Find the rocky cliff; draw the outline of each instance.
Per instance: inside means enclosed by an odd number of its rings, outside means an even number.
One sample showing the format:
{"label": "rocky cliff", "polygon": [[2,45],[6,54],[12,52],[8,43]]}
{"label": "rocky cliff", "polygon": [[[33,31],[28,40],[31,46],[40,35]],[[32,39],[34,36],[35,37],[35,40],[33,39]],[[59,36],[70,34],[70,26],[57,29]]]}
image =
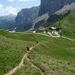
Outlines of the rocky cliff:
{"label": "rocky cliff", "polygon": [[[74,8],[75,8],[75,0],[41,0],[40,10],[39,11],[38,18],[37,18],[33,21],[28,24],[24,27],[26,31],[27,30],[29,29],[29,31],[35,29],[33,28],[37,28],[41,26],[41,24],[47,21],[50,22],[55,20],[59,18],[61,16],[59,15],[63,16],[62,13],[66,11],[67,10],[68,11]],[[49,18],[49,19],[48,20],[48,18]],[[28,28],[27,29],[27,27],[28,27]]]}
{"label": "rocky cliff", "polygon": [[25,24],[29,22],[30,22],[38,17],[39,7],[40,6],[36,7],[35,7],[23,9],[19,12],[15,20],[17,24],[18,23],[25,23]]}
{"label": "rocky cliff", "polygon": [[[30,30],[31,30],[40,26],[41,26],[42,23],[46,22],[48,18],[51,20],[54,20],[57,16],[56,14],[56,16],[52,14],[55,13],[57,14],[63,12],[67,9],[70,9],[75,8],[75,0],[41,0],[41,4],[39,8],[39,6],[30,8],[23,9],[18,13],[16,19],[15,17],[15,21],[14,21],[7,23],[8,27],[7,25],[9,31],[9,29],[12,30],[16,27],[16,31],[18,31],[25,30],[25,31],[29,29]],[[52,17],[49,18],[50,15]]]}
{"label": "rocky cliff", "polygon": [[75,0],[41,0],[41,3],[39,12],[39,16],[44,15],[42,14],[49,13],[47,14],[51,15],[58,10],[59,10],[64,7],[64,6],[72,3],[75,2]]}

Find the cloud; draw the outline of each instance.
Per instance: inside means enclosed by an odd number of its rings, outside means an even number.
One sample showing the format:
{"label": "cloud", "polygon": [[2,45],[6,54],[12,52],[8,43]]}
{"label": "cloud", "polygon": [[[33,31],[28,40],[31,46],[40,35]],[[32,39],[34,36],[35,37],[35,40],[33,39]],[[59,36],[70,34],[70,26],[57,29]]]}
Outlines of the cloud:
{"label": "cloud", "polygon": [[[25,2],[34,1],[38,1],[36,0],[16,0],[16,1]],[[7,0],[10,2],[14,2],[15,0]]]}
{"label": "cloud", "polygon": [[23,2],[35,1],[37,0],[17,0]]}
{"label": "cloud", "polygon": [[14,0],[7,0],[10,2],[14,2]]}
{"label": "cloud", "polygon": [[12,15],[17,15],[17,14],[20,9],[19,7],[15,8],[10,6],[6,6],[5,8],[1,8],[0,11],[0,16],[5,15],[14,14]]}
{"label": "cloud", "polygon": [[4,5],[0,4],[0,8],[4,7],[2,6]]}
{"label": "cloud", "polygon": [[17,15],[17,11],[16,8],[10,7],[12,6],[8,6],[5,8],[5,12],[7,12],[9,14]]}

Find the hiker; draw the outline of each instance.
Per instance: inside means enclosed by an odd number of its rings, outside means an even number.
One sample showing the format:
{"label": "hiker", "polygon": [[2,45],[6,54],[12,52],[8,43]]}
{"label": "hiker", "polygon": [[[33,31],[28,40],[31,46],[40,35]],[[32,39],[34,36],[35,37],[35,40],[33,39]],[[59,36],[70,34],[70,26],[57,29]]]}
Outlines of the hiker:
{"label": "hiker", "polygon": [[27,45],[27,51],[31,50],[30,49]]}
{"label": "hiker", "polygon": [[36,41],[37,44],[40,42]]}

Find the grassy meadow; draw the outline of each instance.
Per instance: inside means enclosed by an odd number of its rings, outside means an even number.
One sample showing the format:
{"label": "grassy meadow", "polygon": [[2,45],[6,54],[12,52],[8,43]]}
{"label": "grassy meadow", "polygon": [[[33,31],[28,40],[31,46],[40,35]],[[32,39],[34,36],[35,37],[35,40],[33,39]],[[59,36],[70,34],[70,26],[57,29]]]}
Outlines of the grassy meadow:
{"label": "grassy meadow", "polygon": [[[26,46],[30,46],[31,47],[35,45],[36,45],[36,40],[40,41],[39,42],[39,45],[34,48],[33,49],[28,55],[28,57],[30,60],[30,62],[37,66],[40,70],[44,70],[44,75],[55,75],[55,73],[59,73],[61,75],[75,75],[75,41],[71,41],[66,39],[60,38],[54,38],[39,34],[29,34],[22,32],[24,33],[11,33],[1,30],[0,31],[0,75],[3,75],[12,69],[17,65],[19,64],[23,56],[26,52]],[[24,64],[24,66],[17,70],[13,75],[41,75],[40,71],[32,66],[27,59],[25,59]]]}
{"label": "grassy meadow", "polygon": [[[33,38],[32,38],[28,40],[27,41],[27,37],[26,39],[27,35],[26,36],[26,38],[24,35],[24,37],[18,34],[18,36],[15,32],[15,34],[7,32],[1,30],[0,33],[0,75],[3,75],[10,70],[20,63],[21,60],[23,56],[26,52],[26,46],[30,46],[31,47],[35,45],[35,42],[31,40],[35,39]],[[21,38],[22,37],[24,38]]]}
{"label": "grassy meadow", "polygon": [[[37,47],[32,50],[34,51],[30,51],[32,52],[27,56],[30,58],[31,62],[32,62],[37,65],[41,69],[45,71],[45,75],[54,75],[56,74],[52,73],[51,69],[57,72],[61,75],[75,75],[75,63],[74,65],[75,61],[75,42],[70,41],[63,39],[59,38],[61,39],[56,39],[50,38],[52,39],[48,39],[48,40],[43,42]],[[43,63],[47,65],[46,68],[43,64]]]}

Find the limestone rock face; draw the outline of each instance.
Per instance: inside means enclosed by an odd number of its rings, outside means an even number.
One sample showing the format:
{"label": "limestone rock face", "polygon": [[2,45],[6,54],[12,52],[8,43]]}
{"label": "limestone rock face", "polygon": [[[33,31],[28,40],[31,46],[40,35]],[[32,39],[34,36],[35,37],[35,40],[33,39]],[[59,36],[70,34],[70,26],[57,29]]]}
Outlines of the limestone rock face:
{"label": "limestone rock face", "polygon": [[75,2],[75,0],[41,0],[40,10],[39,11],[39,15],[37,16],[40,16],[46,13],[49,13],[47,14],[51,15],[55,12],[59,10],[64,7],[64,6],[72,3]]}
{"label": "limestone rock face", "polygon": [[38,5],[37,7],[35,7],[23,9],[19,12],[15,20],[17,24],[18,23],[25,23],[25,24],[29,22],[30,22],[38,17],[39,7]]}

